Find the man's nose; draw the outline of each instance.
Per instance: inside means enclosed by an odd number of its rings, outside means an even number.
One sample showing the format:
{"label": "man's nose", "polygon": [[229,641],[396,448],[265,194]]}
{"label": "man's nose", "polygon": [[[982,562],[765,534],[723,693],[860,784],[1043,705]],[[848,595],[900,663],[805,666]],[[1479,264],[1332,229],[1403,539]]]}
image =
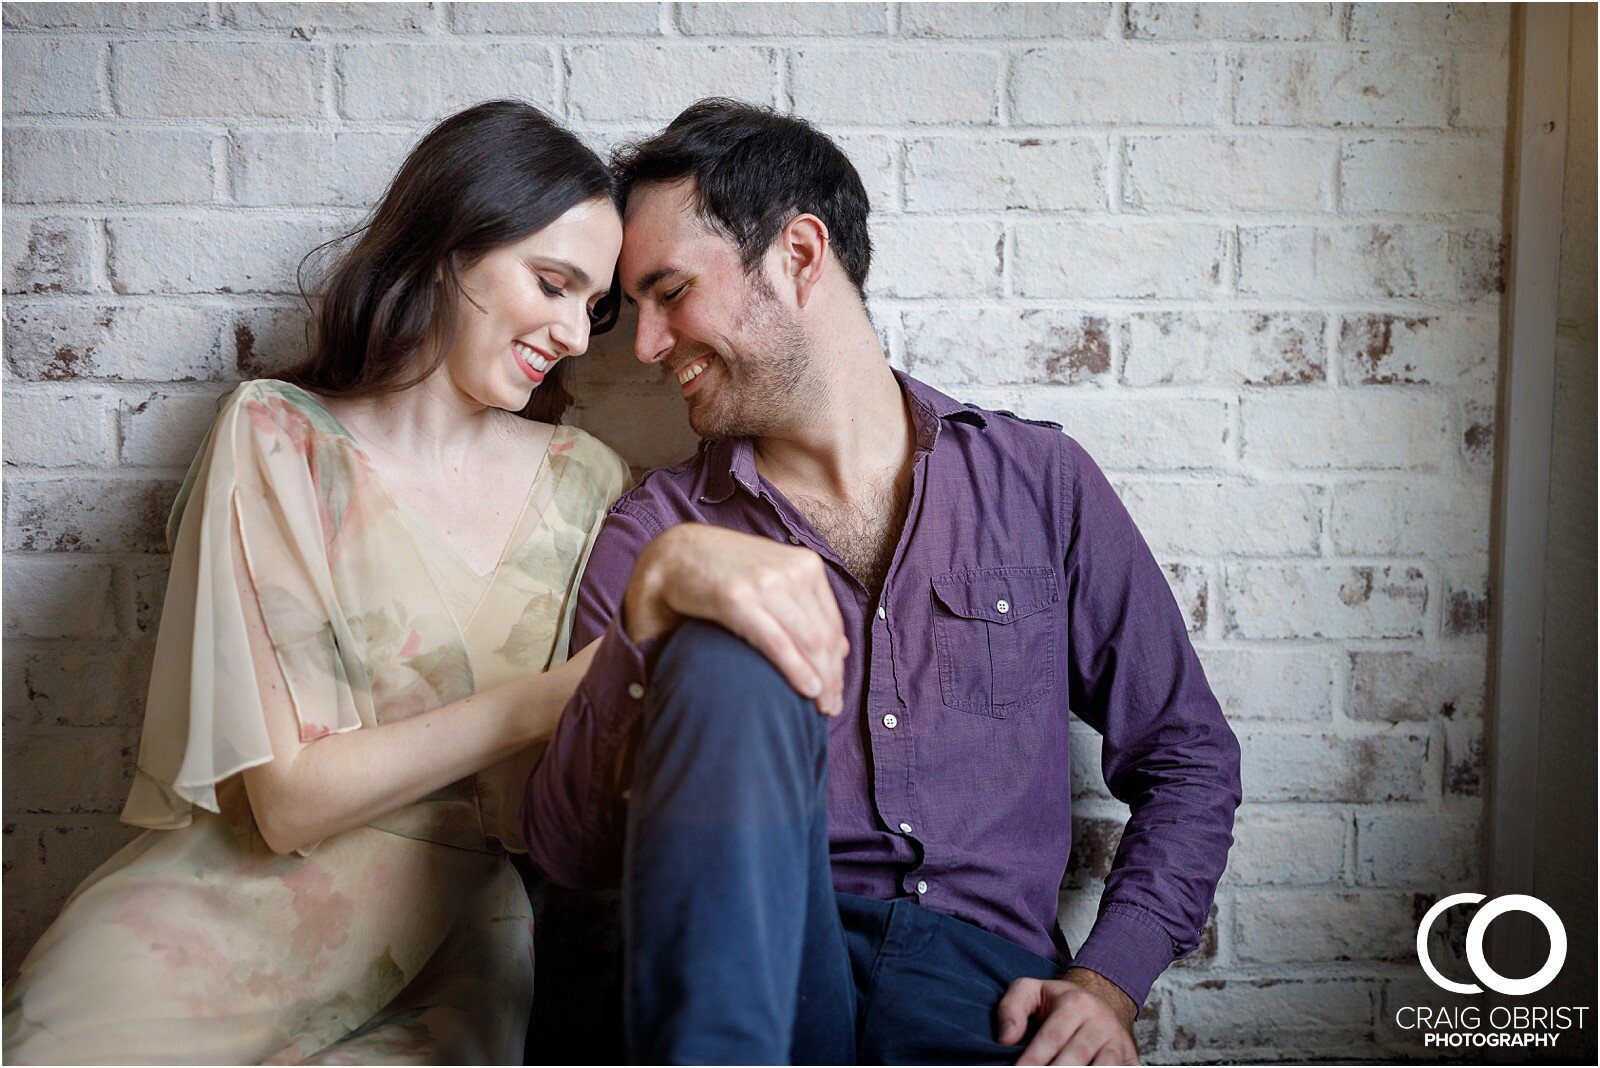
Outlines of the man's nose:
{"label": "man's nose", "polygon": [[649,364],[659,363],[672,348],[672,335],[665,315],[659,310],[642,303],[638,307],[638,314],[635,338],[635,352],[637,360]]}

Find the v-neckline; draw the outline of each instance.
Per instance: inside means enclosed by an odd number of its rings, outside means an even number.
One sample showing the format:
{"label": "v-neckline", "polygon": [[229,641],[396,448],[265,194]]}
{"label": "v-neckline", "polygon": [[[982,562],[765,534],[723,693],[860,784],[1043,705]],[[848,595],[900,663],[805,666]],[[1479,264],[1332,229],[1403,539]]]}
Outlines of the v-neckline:
{"label": "v-neckline", "polygon": [[358,438],[316,395],[300,387],[293,387],[313,402],[350,443],[351,447],[366,467],[373,482],[410,526],[444,551],[463,570],[487,588],[514,551],[516,540],[524,525],[529,507],[541,482],[557,428],[552,425],[544,436],[544,442],[535,471],[499,555],[488,572],[479,572],[468,562],[458,549],[437,532],[419,513],[394,491]]}

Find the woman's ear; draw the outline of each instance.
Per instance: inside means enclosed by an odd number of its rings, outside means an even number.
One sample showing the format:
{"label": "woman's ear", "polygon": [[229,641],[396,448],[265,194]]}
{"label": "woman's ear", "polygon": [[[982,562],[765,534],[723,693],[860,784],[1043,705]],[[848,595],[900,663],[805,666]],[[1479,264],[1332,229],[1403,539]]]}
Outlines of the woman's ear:
{"label": "woman's ear", "polygon": [[778,235],[785,277],[792,283],[797,306],[804,308],[821,280],[828,257],[830,238],[826,224],[815,215],[802,213],[790,221]]}

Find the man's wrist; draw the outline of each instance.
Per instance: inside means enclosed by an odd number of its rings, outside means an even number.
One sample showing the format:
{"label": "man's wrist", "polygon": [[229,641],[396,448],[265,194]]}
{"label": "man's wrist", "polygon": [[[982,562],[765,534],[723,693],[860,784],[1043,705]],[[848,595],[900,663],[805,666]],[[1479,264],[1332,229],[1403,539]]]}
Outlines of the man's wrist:
{"label": "man's wrist", "polygon": [[1083,967],[1071,966],[1061,977],[1099,997],[1109,1005],[1117,1016],[1130,1031],[1140,1009],[1122,988],[1098,972]]}

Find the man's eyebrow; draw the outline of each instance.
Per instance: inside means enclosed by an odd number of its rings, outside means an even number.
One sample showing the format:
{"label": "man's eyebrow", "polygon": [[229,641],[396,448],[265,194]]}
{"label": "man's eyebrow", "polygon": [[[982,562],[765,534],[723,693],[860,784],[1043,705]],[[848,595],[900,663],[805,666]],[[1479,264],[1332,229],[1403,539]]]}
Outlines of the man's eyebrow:
{"label": "man's eyebrow", "polygon": [[538,257],[539,261],[567,275],[579,289],[592,288],[593,280],[583,269],[568,261],[550,257]]}
{"label": "man's eyebrow", "polygon": [[[669,275],[680,272],[680,268],[668,265],[654,269],[640,279],[636,291],[641,294],[649,292],[656,284]],[[637,303],[634,295],[623,293],[630,303]]]}

